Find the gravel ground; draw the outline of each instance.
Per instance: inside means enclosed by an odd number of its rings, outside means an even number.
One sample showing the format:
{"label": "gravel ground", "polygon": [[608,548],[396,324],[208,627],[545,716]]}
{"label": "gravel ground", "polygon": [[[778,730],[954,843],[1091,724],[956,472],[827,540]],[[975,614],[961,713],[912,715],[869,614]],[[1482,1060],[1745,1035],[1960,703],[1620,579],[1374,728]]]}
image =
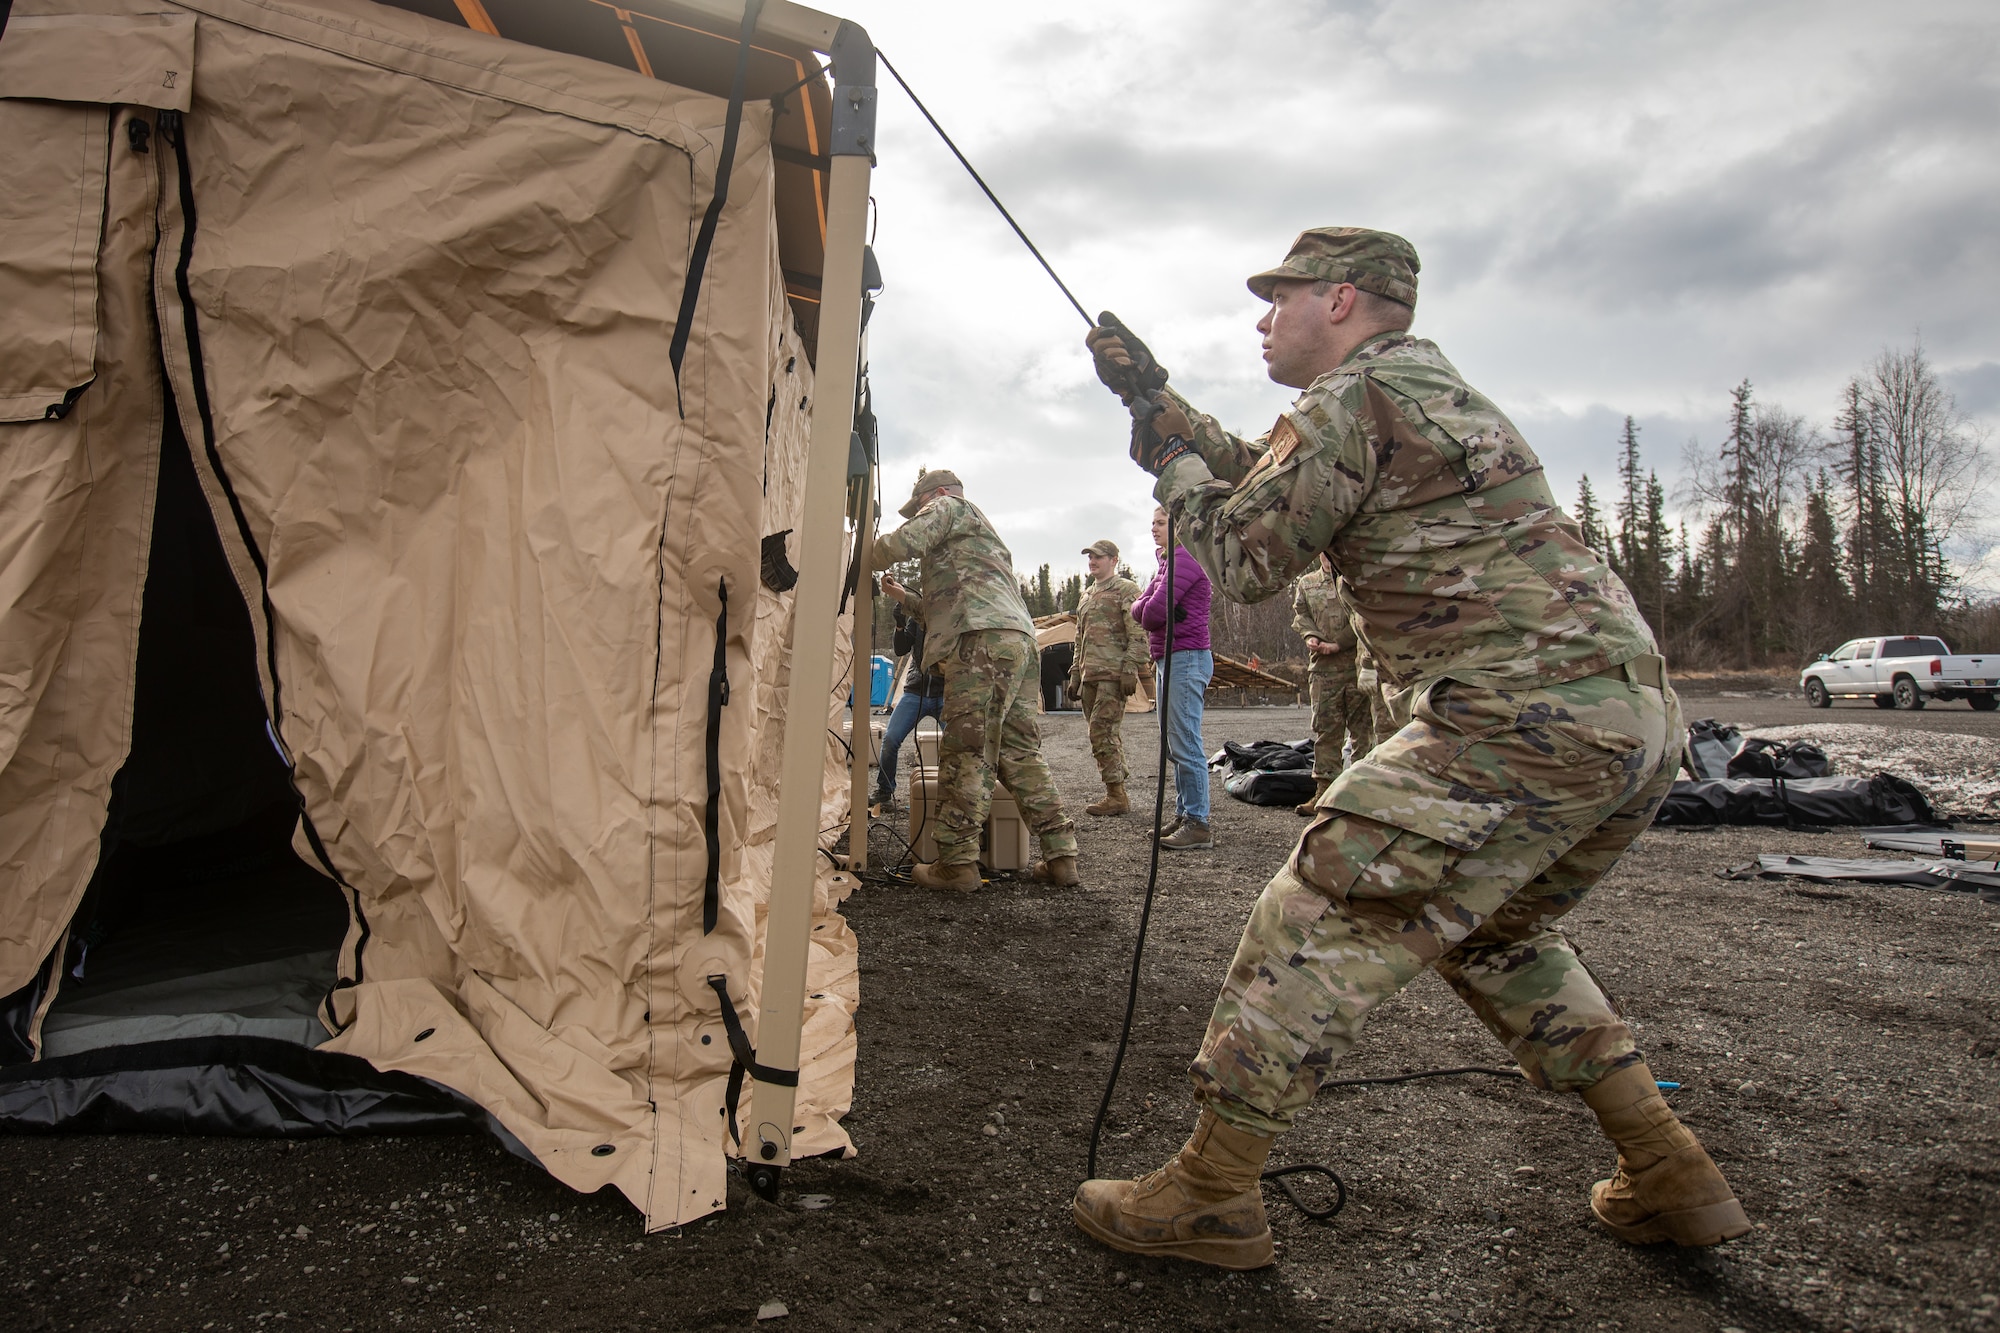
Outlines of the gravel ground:
{"label": "gravel ground", "polygon": [[[1277,1160],[1325,1162],[1346,1177],[1351,1201],[1331,1224],[1313,1225],[1272,1194],[1280,1264],[1246,1276],[1119,1256],[1080,1237],[1066,1217],[1117,1029],[1146,869],[1144,825],[1134,817],[1085,822],[1082,889],[1055,892],[1001,878],[974,895],[933,896],[878,872],[848,906],[862,945],[859,1077],[850,1125],[860,1157],[794,1165],[776,1207],[733,1189],[728,1212],[676,1232],[642,1237],[638,1216],[614,1195],[575,1196],[481,1137],[278,1142],[147,1137],[0,1139],[0,1184],[17,1236],[0,1260],[0,1329],[746,1329],[783,1303],[781,1328],[1852,1330],[1992,1329],[2000,1320],[2000,1173],[1993,1159],[2000,1132],[2000,908],[1959,896],[1894,887],[1721,880],[1713,872],[1765,852],[1865,855],[1853,834],[1739,830],[1649,832],[1572,918],[1572,935],[1623,1003],[1659,1076],[1685,1084],[1670,1097],[1728,1173],[1757,1225],[1749,1237],[1708,1252],[1626,1248],[1591,1225],[1584,1195],[1613,1159],[1581,1103],[1490,1077],[1328,1091],[1278,1147]],[[1300,829],[1297,816],[1218,798],[1218,849],[1164,859],[1136,1026],[1100,1162],[1108,1173],[1146,1170],[1170,1155],[1192,1123],[1185,1069],[1247,908]],[[1428,975],[1385,1008],[1343,1068],[1346,1075],[1504,1061],[1489,1035]],[[1079,718],[1051,717],[1045,745],[1064,795],[1080,808],[1096,791]],[[1302,708],[1211,713],[1208,744],[1303,735]],[[1150,792],[1154,717],[1132,715],[1127,742]]]}

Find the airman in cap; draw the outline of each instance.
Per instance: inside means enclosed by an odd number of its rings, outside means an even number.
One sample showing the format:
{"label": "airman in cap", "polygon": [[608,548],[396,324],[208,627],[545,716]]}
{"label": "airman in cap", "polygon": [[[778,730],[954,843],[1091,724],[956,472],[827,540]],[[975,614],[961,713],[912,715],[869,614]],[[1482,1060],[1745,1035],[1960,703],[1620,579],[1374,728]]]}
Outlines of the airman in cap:
{"label": "airman in cap", "polygon": [[913,519],[929,500],[937,494],[963,495],[963,487],[955,472],[943,469],[922,471],[914,484],[910,498],[899,508],[899,514],[906,520]]}
{"label": "airman in cap", "polygon": [[1118,547],[1108,539],[1099,539],[1083,549],[1091,576],[1078,607],[1078,634],[1070,681],[1070,693],[1078,699],[1086,716],[1091,749],[1106,790],[1103,797],[1084,808],[1092,816],[1117,816],[1128,812],[1131,806],[1124,787],[1128,774],[1121,743],[1126,699],[1137,692],[1141,675],[1151,669],[1147,635],[1130,616],[1130,609],[1141,593],[1137,583],[1118,572]]}
{"label": "airman in cap", "polygon": [[1035,878],[1062,886],[1078,884],[1076,838],[1042,755],[1036,705],[1040,661],[1034,631],[1007,548],[981,510],[965,498],[960,480],[949,470],[925,470],[899,512],[909,521],[873,542],[869,563],[876,571],[912,557],[920,561],[921,614],[926,630],[921,666],[943,675],[939,784],[941,805],[934,822],[937,861],[916,866],[912,877],[924,887],[968,891],[979,888],[978,841],[989,814],[995,777],[1006,786],[1040,841],[1043,858],[1032,868]]}
{"label": "airman in cap", "polygon": [[1251,603],[1277,594],[1324,554],[1350,597],[1359,638],[1393,697],[1396,730],[1329,784],[1314,819],[1253,908],[1191,1070],[1201,1114],[1185,1148],[1145,1182],[1098,1180],[1080,1186],[1072,1212],[1083,1231],[1116,1248],[1237,1268],[1261,1267],[1274,1253],[1257,1186],[1269,1149],[1357,1040],[1368,1017],[1426,968],[1437,971],[1508,1048],[1529,1082],[1580,1095],[1618,1151],[1618,1170],[1592,1190],[1589,1206],[1602,1226],[1628,1242],[1711,1245],[1749,1231],[1749,1220],[1712,1161],[1663,1100],[1627,1024],[1556,927],[1648,825],[1671,785],[1685,733],[1652,634],[1625,587],[1557,506],[1538,459],[1498,407],[1467,383],[1433,343],[1411,336],[1419,261],[1407,240],[1367,228],[1315,228],[1300,235],[1281,264],[1248,279],[1269,307],[1257,325],[1270,378],[1302,392],[1265,434],[1238,437],[1168,388],[1151,355],[1108,324],[1088,336],[1100,376],[1134,411],[1133,453],[1220,596]]}
{"label": "airman in cap", "polygon": [[1282,263],[1247,279],[1248,288],[1263,301],[1272,301],[1276,283],[1286,280],[1348,284],[1415,310],[1420,263],[1413,247],[1402,237],[1368,228],[1312,228],[1299,235]]}

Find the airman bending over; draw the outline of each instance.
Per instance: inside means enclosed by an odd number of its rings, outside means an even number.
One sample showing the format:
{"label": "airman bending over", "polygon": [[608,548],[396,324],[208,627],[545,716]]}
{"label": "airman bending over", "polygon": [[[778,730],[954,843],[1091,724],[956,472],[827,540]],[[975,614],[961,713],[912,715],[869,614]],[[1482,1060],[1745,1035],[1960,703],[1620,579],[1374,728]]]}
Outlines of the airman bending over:
{"label": "airman bending over", "polygon": [[980,835],[989,815],[995,777],[1007,787],[1039,841],[1044,858],[1032,867],[1035,879],[1061,885],[1077,884],[1077,842],[1041,752],[1035,708],[1040,663],[1034,632],[1007,549],[982,511],[965,499],[957,476],[939,469],[921,474],[900,513],[908,522],[873,542],[870,564],[877,571],[911,557],[920,560],[925,669],[941,672],[944,680],[939,765],[940,808],[935,824],[936,862],[916,865],[912,877],[924,887],[968,891],[980,887],[977,859]]}

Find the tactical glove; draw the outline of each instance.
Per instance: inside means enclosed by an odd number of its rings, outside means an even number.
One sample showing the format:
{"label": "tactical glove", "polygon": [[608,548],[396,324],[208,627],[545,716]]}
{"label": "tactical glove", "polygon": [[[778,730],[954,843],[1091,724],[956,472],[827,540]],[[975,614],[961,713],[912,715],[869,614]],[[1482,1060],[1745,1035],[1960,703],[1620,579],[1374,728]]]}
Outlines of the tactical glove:
{"label": "tactical glove", "polygon": [[1083,685],[1082,675],[1080,670],[1073,670],[1066,680],[1066,693],[1070,699],[1080,699]]}
{"label": "tactical glove", "polygon": [[1099,378],[1129,406],[1135,399],[1149,396],[1167,383],[1168,372],[1160,366],[1144,343],[1109,312],[1102,312],[1086,339]]}
{"label": "tactical glove", "polygon": [[1123,697],[1130,698],[1137,693],[1139,686],[1139,680],[1137,674],[1130,672],[1126,672],[1120,676],[1120,683]]}

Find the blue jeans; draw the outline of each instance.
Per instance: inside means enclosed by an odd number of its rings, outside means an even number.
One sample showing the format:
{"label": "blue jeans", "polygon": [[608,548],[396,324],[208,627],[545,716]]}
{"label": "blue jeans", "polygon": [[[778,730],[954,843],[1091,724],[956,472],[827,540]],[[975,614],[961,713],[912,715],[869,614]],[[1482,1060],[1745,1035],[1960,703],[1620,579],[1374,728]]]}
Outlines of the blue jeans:
{"label": "blue jeans", "polygon": [[896,789],[898,758],[901,746],[923,717],[940,718],[943,701],[941,697],[928,698],[906,691],[899,700],[887,725],[879,764],[876,791],[893,796]]}
{"label": "blue jeans", "polygon": [[[1171,653],[1172,682],[1159,688],[1160,706],[1167,712],[1168,750],[1174,767],[1176,814],[1207,824],[1210,813],[1207,760],[1203,750],[1202,723],[1205,692],[1213,675],[1213,655],[1211,650],[1179,650]],[[1164,676],[1163,663],[1156,666],[1156,678]]]}

